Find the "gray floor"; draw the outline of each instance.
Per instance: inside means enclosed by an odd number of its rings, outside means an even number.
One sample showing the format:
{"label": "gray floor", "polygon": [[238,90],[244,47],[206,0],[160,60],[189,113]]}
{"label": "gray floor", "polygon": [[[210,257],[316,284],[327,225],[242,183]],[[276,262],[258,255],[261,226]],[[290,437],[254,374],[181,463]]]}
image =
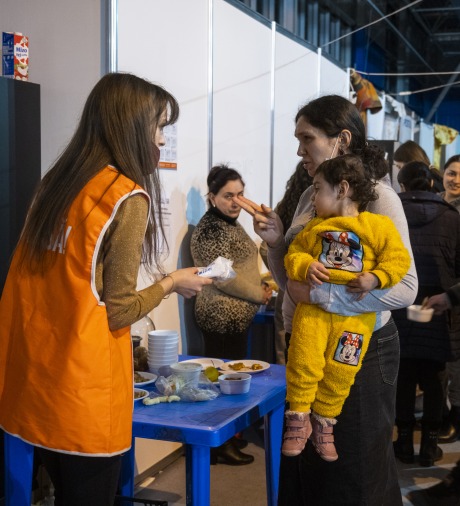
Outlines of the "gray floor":
{"label": "gray floor", "polygon": [[[404,506],[409,506],[413,504],[404,496],[410,491],[430,486],[437,483],[448,474],[449,470],[453,468],[460,457],[460,440],[453,443],[439,445],[444,454],[442,460],[438,461],[434,467],[422,467],[415,464],[403,464],[398,461],[398,471],[399,481],[403,497],[403,502]],[[416,441],[419,441],[420,433],[416,431],[415,434]],[[420,446],[416,443],[415,448],[416,455]]]}
{"label": "gray floor", "polygon": [[[233,506],[240,503],[253,506],[266,506],[264,453],[260,438],[255,431],[251,431],[244,436],[251,442],[245,451],[255,456],[255,462],[247,466],[235,467],[219,464],[211,467],[211,506]],[[454,443],[441,445],[444,452],[444,458],[432,467],[421,467],[415,464],[409,465],[398,463],[399,479],[403,497],[404,506],[408,506],[412,504],[405,496],[410,490],[426,487],[436,483],[446,475],[460,457],[460,440]],[[185,462],[183,456],[153,478],[147,480],[136,489],[136,497],[148,499],[167,500],[169,506],[185,506]],[[416,432],[415,440],[419,441],[420,433]],[[418,454],[418,443],[415,449]]]}
{"label": "gray floor", "polygon": [[[249,442],[248,446],[244,451],[256,457],[254,463],[244,466],[230,466],[221,464],[211,465],[211,506],[234,506],[240,504],[255,506],[262,506],[267,504],[267,499],[265,487],[265,454],[260,437],[257,432],[250,430],[245,435]],[[136,489],[135,496],[139,498],[162,500],[168,501],[168,506],[186,506],[185,485],[185,457],[181,457],[152,479],[148,479]]]}

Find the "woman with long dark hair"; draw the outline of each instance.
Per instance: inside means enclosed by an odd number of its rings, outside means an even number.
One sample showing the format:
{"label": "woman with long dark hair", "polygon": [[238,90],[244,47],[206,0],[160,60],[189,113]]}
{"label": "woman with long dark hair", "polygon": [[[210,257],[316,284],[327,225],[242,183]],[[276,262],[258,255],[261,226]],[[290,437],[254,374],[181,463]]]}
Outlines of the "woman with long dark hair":
{"label": "woman with long dark hair", "polygon": [[[161,195],[157,167],[161,147],[164,143],[163,127],[176,121],[179,114],[178,104],[174,97],[161,87],[130,74],[114,73],[105,76],[95,85],[87,100],[77,129],[68,145],[41,182],[33,200],[8,275],[0,303],[0,426],[7,432],[35,446],[53,482],[56,506],[111,506],[114,501],[122,455],[131,445],[133,398],[132,346],[129,326],[150,312],[165,296],[174,291],[189,298],[210,282],[196,275],[197,268],[182,269],[169,274],[164,273],[160,263],[162,238]],[[136,287],[141,261],[156,278],[154,284],[138,292]]]}

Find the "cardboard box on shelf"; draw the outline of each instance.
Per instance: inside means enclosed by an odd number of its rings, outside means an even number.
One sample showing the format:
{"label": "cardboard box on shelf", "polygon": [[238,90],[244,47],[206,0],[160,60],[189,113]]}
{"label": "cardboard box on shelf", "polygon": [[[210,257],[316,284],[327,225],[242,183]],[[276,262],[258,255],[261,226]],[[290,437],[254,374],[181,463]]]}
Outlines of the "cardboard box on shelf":
{"label": "cardboard box on shelf", "polygon": [[29,53],[29,38],[18,32],[2,32],[2,74],[4,77],[27,81],[28,79]]}

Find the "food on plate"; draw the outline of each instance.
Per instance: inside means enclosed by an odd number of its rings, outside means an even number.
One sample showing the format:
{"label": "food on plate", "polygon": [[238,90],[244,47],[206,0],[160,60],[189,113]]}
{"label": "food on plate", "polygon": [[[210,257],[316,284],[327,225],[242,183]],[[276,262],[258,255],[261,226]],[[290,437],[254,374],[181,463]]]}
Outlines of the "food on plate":
{"label": "food on plate", "polygon": [[138,399],[144,396],[145,394],[145,392],[143,391],[135,391],[134,394],[134,399]]}
{"label": "food on plate", "polygon": [[146,377],[136,371],[134,373],[134,383],[143,383],[149,380],[150,379]]}
{"label": "food on plate", "polygon": [[254,370],[254,371],[263,369],[263,367],[261,364],[255,363],[249,366],[247,366],[243,363],[242,362],[238,362],[233,364],[229,364],[229,368],[230,368],[235,371],[239,371],[245,368],[245,369],[249,369]]}
{"label": "food on plate", "polygon": [[206,368],[204,372],[205,376],[212,382],[213,382],[217,381],[218,377],[220,374],[217,368],[210,366]]}
{"label": "food on plate", "polygon": [[244,368],[246,368],[245,367],[244,363],[240,362],[232,364],[229,365],[229,367],[233,370],[238,371]]}

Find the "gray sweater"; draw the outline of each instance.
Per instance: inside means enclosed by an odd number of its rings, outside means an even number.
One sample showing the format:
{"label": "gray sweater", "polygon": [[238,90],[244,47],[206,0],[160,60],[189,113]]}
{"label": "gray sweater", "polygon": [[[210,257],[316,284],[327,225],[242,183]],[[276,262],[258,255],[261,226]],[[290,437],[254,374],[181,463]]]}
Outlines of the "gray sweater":
{"label": "gray sweater", "polygon": [[[418,282],[410,242],[407,223],[400,199],[392,187],[388,175],[378,181],[376,188],[379,198],[375,201],[370,203],[367,210],[374,213],[385,215],[391,218],[399,232],[404,244],[411,256],[411,266],[408,272],[401,282],[391,288],[383,290],[373,290],[360,301],[346,291],[346,286],[325,283],[312,289],[310,293],[311,302],[318,305],[328,312],[353,315],[369,312],[377,312],[375,331],[387,323],[391,315],[390,310],[407,307],[414,302],[418,289]],[[313,190],[312,186],[305,191],[301,197],[291,225],[285,236],[285,241],[280,241],[276,246],[268,248],[268,259],[270,271],[280,288],[286,289],[287,276],[284,267],[284,257],[289,245],[297,234],[313,216],[311,201]],[[292,320],[296,306],[287,289],[283,301],[283,315],[286,332],[292,332]]]}

